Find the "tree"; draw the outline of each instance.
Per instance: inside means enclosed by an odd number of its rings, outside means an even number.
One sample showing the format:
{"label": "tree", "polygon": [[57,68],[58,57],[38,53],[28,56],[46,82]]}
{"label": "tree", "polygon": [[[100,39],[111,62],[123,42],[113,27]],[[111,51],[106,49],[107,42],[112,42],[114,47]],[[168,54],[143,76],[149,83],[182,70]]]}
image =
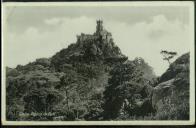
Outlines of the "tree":
{"label": "tree", "polygon": [[111,77],[108,82],[109,84],[106,88],[105,92],[104,93],[104,97],[105,101],[103,106],[104,110],[103,115],[106,120],[114,119],[118,117],[120,113],[120,111],[123,105],[123,103],[125,99],[129,99],[129,102],[133,103],[134,102],[133,95],[137,87],[137,83],[138,83],[141,81],[142,77],[142,72],[141,72],[137,69],[137,65],[135,65],[132,61],[131,63],[130,61],[123,64],[122,63],[113,68],[110,73]]}
{"label": "tree", "polygon": [[145,61],[144,59],[140,57],[136,57],[133,61],[133,63],[137,65],[138,68],[142,71],[143,71],[143,77],[150,81],[152,81],[153,78],[156,78],[156,76],[154,72],[152,67],[146,62]]}
{"label": "tree", "polygon": [[65,90],[66,99],[67,103],[66,102],[68,110],[68,112],[70,108],[69,103],[69,92],[68,94],[69,90],[69,85],[75,82],[77,80],[73,78],[75,78],[73,74],[68,75],[66,74],[60,78],[60,83],[61,89],[62,87],[64,91]]}
{"label": "tree", "polygon": [[46,112],[51,112],[52,108],[60,102],[62,101],[63,97],[58,91],[53,89],[47,88],[42,88],[38,89],[32,90],[26,95],[25,95],[23,99],[25,103],[25,112],[31,113],[32,112],[39,112],[37,113],[41,112],[41,113],[43,112],[48,113]]}
{"label": "tree", "polygon": [[162,59],[168,61],[169,65],[171,64],[170,60],[175,56],[177,55],[177,52],[171,52],[164,50],[163,49],[160,53],[162,54],[164,58]]}

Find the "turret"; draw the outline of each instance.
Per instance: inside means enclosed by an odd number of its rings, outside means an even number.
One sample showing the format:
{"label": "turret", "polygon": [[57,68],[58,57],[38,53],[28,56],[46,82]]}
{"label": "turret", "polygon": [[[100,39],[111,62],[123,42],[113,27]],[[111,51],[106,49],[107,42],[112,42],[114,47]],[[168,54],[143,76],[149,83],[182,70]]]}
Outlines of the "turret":
{"label": "turret", "polygon": [[103,31],[103,21],[102,20],[98,20],[97,22],[96,31],[97,34],[100,34],[101,31]]}

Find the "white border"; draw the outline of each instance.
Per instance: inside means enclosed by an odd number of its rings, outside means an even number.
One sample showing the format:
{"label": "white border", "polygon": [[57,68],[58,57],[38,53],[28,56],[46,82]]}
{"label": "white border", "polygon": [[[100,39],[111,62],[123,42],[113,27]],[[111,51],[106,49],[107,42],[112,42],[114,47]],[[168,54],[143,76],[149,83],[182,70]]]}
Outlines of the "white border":
{"label": "white border", "polygon": [[5,85],[5,68],[3,64],[5,58],[4,57],[4,47],[3,43],[2,44],[2,63],[1,70],[2,68],[1,76],[4,76],[4,77],[1,77],[2,84],[1,88],[2,92],[2,99],[1,111],[2,109],[1,120],[3,125],[190,125],[195,124],[195,77],[194,52],[195,54],[194,44],[194,2],[188,1],[168,1],[160,2],[162,1],[159,1],[155,2],[51,2],[53,3],[47,2],[29,2],[25,3],[21,2],[13,2],[3,3],[2,14],[2,27],[3,25],[2,33],[2,43],[4,41],[5,36],[6,32],[5,25],[5,17],[4,13],[6,5],[7,6],[76,6],[89,7],[89,6],[93,7],[98,6],[102,7],[113,6],[111,7],[130,6],[130,7],[137,6],[141,7],[148,6],[186,6],[190,8],[190,13],[189,11],[190,17],[190,34],[191,32],[190,39],[191,39],[190,46],[190,120],[188,121],[180,121],[182,120],[174,121],[156,121],[158,120],[152,121],[135,121],[137,120],[131,121],[6,121],[5,114],[6,116],[5,105],[5,95],[6,89]]}

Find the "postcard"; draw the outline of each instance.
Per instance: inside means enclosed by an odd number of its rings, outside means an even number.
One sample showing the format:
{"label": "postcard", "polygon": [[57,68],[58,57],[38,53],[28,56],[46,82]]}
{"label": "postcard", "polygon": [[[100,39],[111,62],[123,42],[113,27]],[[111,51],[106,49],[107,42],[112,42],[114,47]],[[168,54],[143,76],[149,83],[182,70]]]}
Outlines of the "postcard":
{"label": "postcard", "polygon": [[52,3],[48,2],[7,2],[3,3],[2,30],[2,80],[1,92],[2,91],[1,117],[3,125],[191,125],[195,123],[195,80],[194,17],[194,2],[162,2],[158,2],[55,2]]}

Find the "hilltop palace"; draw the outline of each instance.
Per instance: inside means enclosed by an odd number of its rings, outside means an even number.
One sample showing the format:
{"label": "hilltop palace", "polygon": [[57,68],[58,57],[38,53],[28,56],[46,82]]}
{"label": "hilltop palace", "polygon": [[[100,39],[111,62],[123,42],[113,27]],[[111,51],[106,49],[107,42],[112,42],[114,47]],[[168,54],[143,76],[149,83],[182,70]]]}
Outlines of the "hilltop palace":
{"label": "hilltop palace", "polygon": [[103,22],[102,20],[98,20],[97,22],[96,31],[93,35],[89,34],[87,34],[81,33],[81,35],[77,35],[77,42],[84,42],[86,40],[94,40],[101,39],[106,41],[109,42],[112,40],[112,34],[104,29],[103,26]]}

